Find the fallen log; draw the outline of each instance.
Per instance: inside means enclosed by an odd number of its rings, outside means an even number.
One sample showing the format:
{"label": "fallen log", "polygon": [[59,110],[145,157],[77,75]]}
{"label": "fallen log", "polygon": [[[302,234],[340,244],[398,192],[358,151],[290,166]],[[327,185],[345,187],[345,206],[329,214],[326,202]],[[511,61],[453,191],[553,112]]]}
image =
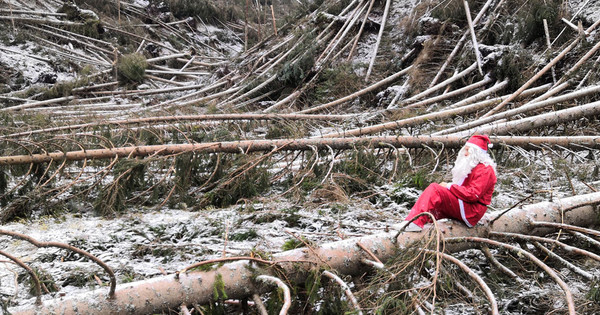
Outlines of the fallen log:
{"label": "fallen log", "polygon": [[492,123],[488,125],[482,126],[456,133],[462,135],[467,135],[472,134],[475,130],[480,133],[487,133],[501,135],[512,133],[519,131],[529,131],[539,127],[555,125],[563,122],[574,121],[581,118],[594,116],[600,113],[600,101],[577,106],[557,111],[524,118],[512,121],[497,123]]}
{"label": "fallen log", "polygon": [[[141,281],[118,285],[113,299],[109,299],[105,288],[79,294],[43,301],[43,306],[32,305],[12,308],[10,312],[15,315],[34,314],[142,314],[155,313],[170,309],[177,309],[183,304],[205,304],[211,302],[215,285],[220,280],[229,298],[240,299],[250,297],[261,290],[255,280],[257,274],[275,275],[275,268],[266,268],[249,261],[236,261],[206,272],[194,272],[163,276]],[[407,233],[387,232],[364,237],[344,240],[326,244],[313,248],[301,248],[273,255],[272,260],[286,276],[288,280],[298,283],[305,281],[311,267],[320,264],[324,261],[339,274],[356,275],[364,271],[365,266],[361,260],[371,257],[356,242],[369,249],[384,262],[392,258],[395,254],[398,247],[403,248],[422,238],[424,233]],[[527,230],[529,235],[546,235],[552,228],[530,225],[532,221],[570,224],[580,226],[589,226],[598,222],[597,212],[591,203],[600,203],[600,192],[560,199],[555,202],[542,202],[513,209],[509,212],[494,213],[490,215],[491,226],[487,223],[468,228],[462,223],[451,220],[437,223],[443,238],[474,237],[487,237],[490,231],[512,233],[522,233]],[[450,251],[463,250],[472,246],[466,243],[447,244],[445,248]]]}
{"label": "fallen log", "polygon": [[[323,149],[349,150],[357,147],[380,148],[388,148],[392,146],[398,148],[421,148],[426,147],[459,148],[465,143],[468,137],[454,136],[389,136],[383,137],[325,138],[262,140],[254,140],[219,142],[135,146],[104,149],[89,149],[77,151],[59,152],[51,152],[43,154],[36,154],[5,156],[0,156],[0,165],[8,165],[38,163],[67,160],[72,161],[91,159],[111,159],[117,157],[144,157],[153,155],[170,155],[187,152],[206,153],[235,153],[268,152],[276,149],[282,151],[293,151]],[[533,137],[503,136],[493,136],[489,138],[493,144],[516,146],[529,150],[540,150],[540,145],[559,146],[577,151],[592,149],[600,149],[600,136]]]}

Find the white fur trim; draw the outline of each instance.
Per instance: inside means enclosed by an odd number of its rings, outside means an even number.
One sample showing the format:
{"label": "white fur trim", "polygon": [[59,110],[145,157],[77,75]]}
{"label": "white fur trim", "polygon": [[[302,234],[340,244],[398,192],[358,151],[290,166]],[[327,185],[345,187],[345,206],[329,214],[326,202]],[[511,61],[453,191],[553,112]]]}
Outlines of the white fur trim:
{"label": "white fur trim", "polygon": [[467,142],[465,145],[469,146],[470,148],[474,148],[480,150],[485,153],[487,153],[487,151],[482,149],[482,148],[475,144]]}
{"label": "white fur trim", "polygon": [[468,227],[473,227],[466,218],[465,210],[464,206],[464,202],[460,199],[458,199],[460,209],[460,213],[463,220]]}

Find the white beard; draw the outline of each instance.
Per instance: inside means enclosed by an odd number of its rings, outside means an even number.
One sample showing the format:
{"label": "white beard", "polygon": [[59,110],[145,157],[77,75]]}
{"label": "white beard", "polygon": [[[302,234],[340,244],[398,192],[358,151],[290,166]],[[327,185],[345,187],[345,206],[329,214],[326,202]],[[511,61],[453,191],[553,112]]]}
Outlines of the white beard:
{"label": "white beard", "polygon": [[474,155],[470,154],[469,156],[465,156],[463,150],[460,151],[454,166],[452,170],[452,184],[462,185],[464,180],[471,172],[474,167],[479,163],[475,159]]}

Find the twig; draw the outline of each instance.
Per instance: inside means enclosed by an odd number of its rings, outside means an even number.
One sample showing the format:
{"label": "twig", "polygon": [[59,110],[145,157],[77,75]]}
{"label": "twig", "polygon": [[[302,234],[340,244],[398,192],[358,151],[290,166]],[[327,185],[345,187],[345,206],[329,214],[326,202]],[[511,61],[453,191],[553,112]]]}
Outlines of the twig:
{"label": "twig", "polygon": [[259,295],[255,293],[255,294],[252,295],[252,298],[259,311],[261,315],[268,315],[266,308]]}
{"label": "twig", "polygon": [[317,258],[324,264],[328,266],[329,269],[332,269],[330,265],[327,262],[327,261],[322,258],[315,250],[315,249],[302,238],[298,236],[294,233],[288,230],[285,230],[286,233],[292,236],[305,245],[315,256]]}
{"label": "twig", "polygon": [[519,254],[525,256],[535,264],[541,268],[549,275],[553,278],[558,285],[563,289],[567,303],[570,315],[575,315],[576,312],[571,290],[568,286],[552,268],[551,268],[532,254],[518,247],[514,246],[504,243],[484,238],[474,237],[458,237],[456,238],[449,238],[445,240],[448,242],[453,242],[468,241],[482,243],[486,243],[495,246],[499,247],[503,247]]}
{"label": "twig", "polygon": [[528,196],[523,199],[519,200],[519,201],[509,208],[505,210],[499,214],[492,220],[489,222],[489,226],[492,227],[494,222],[504,215],[505,214],[513,209],[522,203],[528,200],[534,196],[539,191],[535,191]]}
{"label": "twig", "polygon": [[506,275],[513,279],[520,280],[520,278],[512,271],[508,268],[502,264],[493,256],[488,247],[484,245],[481,249],[485,256],[490,262],[493,265]]}
{"label": "twig", "polygon": [[9,259],[19,266],[26,270],[30,275],[34,283],[35,290],[36,294],[36,302],[37,306],[42,304],[41,295],[41,287],[39,279],[35,273],[32,269],[17,258],[5,252],[0,250],[0,255],[7,257]]}
{"label": "twig", "polygon": [[280,311],[279,315],[286,315],[288,311],[291,306],[291,296],[289,288],[283,281],[278,278],[271,276],[263,275],[261,275],[255,278],[258,280],[262,280],[260,281],[275,283],[279,288],[283,290],[284,298],[284,303],[281,310]]}
{"label": "twig", "polygon": [[355,244],[360,247],[363,250],[374,260],[378,263],[382,263],[377,256],[376,256],[367,248],[362,244],[363,243],[358,242]]}
{"label": "twig", "polygon": [[238,257],[225,257],[208,260],[196,263],[193,264],[184,268],[177,273],[177,275],[182,273],[186,273],[188,270],[199,267],[204,265],[224,262],[228,262],[242,260],[246,260],[268,265],[273,265],[277,263],[273,261],[264,260],[260,258],[253,257],[247,256],[240,256]]}
{"label": "twig", "polygon": [[84,256],[88,258],[93,261],[104,269],[108,273],[111,280],[109,295],[110,298],[113,298],[116,286],[116,278],[112,269],[101,260],[96,257],[88,252],[78,248],[67,244],[56,242],[40,242],[26,235],[19,233],[0,229],[0,235],[6,235],[27,241],[37,247],[55,247],[60,248],[67,249]]}
{"label": "twig", "polygon": [[560,256],[558,255],[541,244],[536,241],[532,243],[534,246],[543,252],[547,255],[557,260],[562,264],[575,273],[583,277],[588,281],[593,279],[594,277],[593,275],[589,273],[574,265]]}
{"label": "twig", "polygon": [[341,278],[329,271],[325,270],[322,274],[332,279],[337,282],[345,293],[347,297],[350,301],[356,311],[356,314],[362,315],[363,314],[360,306],[356,298],[352,292],[350,288]]}
{"label": "twig", "polygon": [[423,249],[424,252],[441,255],[442,258],[451,262],[458,266],[462,270],[477,283],[484,292],[487,298],[490,303],[491,313],[495,315],[499,314],[497,302],[491,290],[484,280],[478,275],[469,267],[464,263],[452,256],[444,253],[437,253],[434,251],[427,249]]}

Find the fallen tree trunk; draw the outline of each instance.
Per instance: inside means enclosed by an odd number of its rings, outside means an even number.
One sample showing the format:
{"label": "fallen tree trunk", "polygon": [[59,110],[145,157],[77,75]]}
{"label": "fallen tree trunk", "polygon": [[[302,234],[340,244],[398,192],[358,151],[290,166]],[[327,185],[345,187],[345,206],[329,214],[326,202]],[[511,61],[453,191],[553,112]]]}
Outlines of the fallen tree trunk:
{"label": "fallen tree trunk", "polygon": [[435,133],[439,135],[444,134],[450,134],[465,130],[472,129],[482,125],[503,119],[513,117],[519,114],[530,112],[552,105],[592,94],[600,93],[600,84],[583,89],[552,98],[537,102],[533,102],[516,108],[473,121]]}
{"label": "fallen tree trunk", "polygon": [[353,115],[323,115],[301,114],[253,114],[221,114],[161,116],[137,118],[114,120],[100,121],[89,123],[62,126],[28,131],[10,134],[5,136],[0,136],[0,138],[7,137],[17,137],[50,132],[81,129],[91,127],[115,125],[150,124],[160,122],[173,122],[196,121],[215,121],[238,120],[313,120],[334,121],[348,119],[353,117]]}
{"label": "fallen tree trunk", "polygon": [[325,109],[342,103],[353,99],[357,97],[372,91],[380,87],[388,84],[394,81],[400,77],[406,74],[413,67],[410,66],[380,81],[352,94],[325,104],[320,105],[297,112],[297,113],[304,114],[311,113]]}
{"label": "fallen tree trunk", "polygon": [[[186,152],[209,153],[233,153],[268,152],[275,149],[285,151],[314,150],[314,148],[326,150],[332,149],[347,150],[362,146],[372,148],[387,148],[391,146],[399,148],[419,148],[426,147],[459,148],[466,142],[467,137],[455,136],[390,136],[386,137],[327,138],[260,140],[200,143],[176,144],[136,146],[105,149],[90,149],[78,151],[60,152],[54,152],[43,154],[37,154],[6,156],[0,157],[0,165],[8,165],[38,163],[67,160],[72,161],[91,159],[106,159],[118,157],[142,157],[160,155],[171,155]],[[573,150],[600,149],[600,136],[548,137],[495,136],[489,138],[493,144],[517,146],[530,150],[538,150],[540,145],[559,146]]]}
{"label": "fallen tree trunk", "polygon": [[600,101],[587,104],[561,110],[559,111],[542,114],[508,122],[498,123],[491,123],[491,124],[463,131],[456,134],[465,135],[471,134],[475,131],[482,133],[487,133],[499,135],[513,133],[519,131],[526,131],[545,126],[555,125],[564,122],[573,121],[587,116],[591,117],[600,113]]}
{"label": "fallen tree trunk", "polygon": [[[418,116],[359,128],[326,134],[321,136],[315,136],[315,138],[319,137],[326,138],[345,137],[366,135],[389,130],[396,130],[405,127],[412,126],[430,121],[439,120],[451,117],[470,114],[479,110],[484,109],[497,103],[507,96],[502,96],[464,106],[448,106],[447,109]],[[539,91],[539,89],[531,89],[527,91],[527,95],[530,95]]]}
{"label": "fallen tree trunk", "polygon": [[[44,301],[43,306],[27,306],[10,309],[13,315],[36,314],[149,314],[177,308],[182,305],[205,304],[212,301],[213,291],[217,282],[221,280],[228,298],[239,299],[246,298],[266,289],[258,286],[254,280],[257,274],[275,275],[275,268],[263,268],[255,263],[246,261],[236,261],[206,272],[194,272],[163,276],[151,279],[119,285],[116,290],[114,299],[108,299],[106,288],[75,295]],[[362,260],[370,257],[357,243],[367,248],[384,262],[395,256],[397,247],[405,247],[423,237],[423,233],[402,233],[390,232],[325,244],[314,248],[302,248],[275,254],[272,260],[286,276],[287,280],[304,283],[312,266],[326,264],[340,274],[357,275],[363,272],[365,267]],[[580,226],[588,226],[597,223],[597,213],[591,203],[600,203],[600,192],[557,200],[557,202],[543,202],[514,209],[508,213],[492,214],[491,226],[479,224],[472,229],[457,221],[437,222],[443,238],[470,237],[488,237],[490,230],[497,232],[520,233],[527,230],[530,235],[545,235],[553,228],[530,226],[531,221],[563,223]],[[459,251],[470,247],[467,243],[448,244],[444,247],[450,251]]]}

